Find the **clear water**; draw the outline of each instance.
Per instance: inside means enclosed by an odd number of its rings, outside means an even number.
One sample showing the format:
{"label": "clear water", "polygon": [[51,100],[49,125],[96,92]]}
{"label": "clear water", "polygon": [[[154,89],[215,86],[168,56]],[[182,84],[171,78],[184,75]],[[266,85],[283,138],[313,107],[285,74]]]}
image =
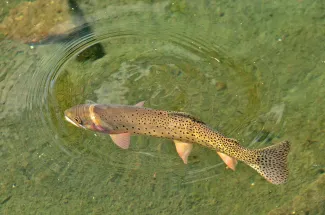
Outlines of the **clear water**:
{"label": "clear water", "polygon": [[[324,144],[325,136],[325,61],[324,2],[306,0],[268,1],[90,1],[80,1],[80,7],[93,30],[93,34],[88,34],[70,41],[31,46],[16,40],[11,40],[2,35],[0,43],[1,54],[0,59],[0,214],[325,214],[325,148]],[[104,103],[135,104],[144,99],[146,107],[187,112],[197,116],[212,127],[230,137],[238,139],[242,145],[251,148],[263,147],[288,139],[292,144],[289,160],[290,178],[286,184],[278,186],[268,183],[249,167],[240,162],[235,172],[228,170],[214,151],[195,145],[187,166],[183,164],[170,140],[139,136],[133,136],[130,150],[122,150],[113,144],[108,136],[76,128],[64,121],[63,111],[73,105],[90,102]],[[98,60],[79,61],[75,57],[99,41],[107,54]],[[1,2],[1,19],[7,16],[9,9],[14,8],[19,2]]]}

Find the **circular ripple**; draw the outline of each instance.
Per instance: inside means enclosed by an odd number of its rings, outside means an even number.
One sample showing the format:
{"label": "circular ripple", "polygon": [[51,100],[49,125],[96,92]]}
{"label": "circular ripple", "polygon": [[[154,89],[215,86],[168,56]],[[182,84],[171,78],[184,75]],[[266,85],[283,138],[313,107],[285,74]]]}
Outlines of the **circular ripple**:
{"label": "circular ripple", "polygon": [[[129,25],[112,25],[104,29],[100,28],[97,34],[92,34],[58,47],[49,55],[41,61],[32,78],[38,82],[30,86],[28,101],[31,110],[30,121],[37,114],[42,132],[48,136],[49,142],[54,143],[70,157],[80,156],[105,166],[109,165],[120,171],[127,169],[152,172],[152,168],[161,169],[156,171],[166,171],[177,170],[182,163],[176,155],[172,141],[153,138],[133,137],[130,151],[124,151],[116,147],[107,135],[102,135],[76,128],[64,121],[63,113],[65,109],[75,105],[90,102],[105,103],[132,104],[145,100],[145,106],[158,109],[188,112],[200,118],[212,127],[230,137],[237,138],[246,146],[261,147],[275,136],[273,126],[280,127],[283,106],[272,107],[268,92],[275,86],[273,74],[263,65],[262,58],[252,62],[237,56],[230,48],[234,45],[228,41],[225,45],[221,45],[225,39],[221,37],[207,38],[204,34],[189,32],[178,27],[171,27],[159,30],[154,26],[136,27]],[[220,163],[219,158],[209,150],[196,147],[191,158],[190,176],[184,178],[184,183],[190,183],[204,179],[214,178],[219,173],[206,167]],[[76,56],[96,43],[101,43],[107,55],[95,61],[76,62]],[[106,20],[100,20],[93,25],[100,26]]]}

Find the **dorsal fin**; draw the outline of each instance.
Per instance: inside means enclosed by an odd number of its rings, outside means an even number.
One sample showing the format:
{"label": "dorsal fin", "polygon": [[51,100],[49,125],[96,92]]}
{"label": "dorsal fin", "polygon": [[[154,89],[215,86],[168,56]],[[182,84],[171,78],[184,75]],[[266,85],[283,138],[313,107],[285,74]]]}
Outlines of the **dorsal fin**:
{"label": "dorsal fin", "polygon": [[227,138],[228,141],[231,142],[235,143],[239,145],[239,141],[233,138]]}
{"label": "dorsal fin", "polygon": [[198,123],[205,124],[203,121],[187,113],[181,112],[169,112],[168,114],[173,116],[177,116],[187,118],[193,121]]}

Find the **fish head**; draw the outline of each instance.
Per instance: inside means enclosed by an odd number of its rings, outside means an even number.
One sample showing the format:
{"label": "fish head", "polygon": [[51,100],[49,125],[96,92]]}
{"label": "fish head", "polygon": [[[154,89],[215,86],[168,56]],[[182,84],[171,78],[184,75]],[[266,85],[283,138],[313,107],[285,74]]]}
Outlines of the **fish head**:
{"label": "fish head", "polygon": [[81,104],[83,105],[78,105],[65,110],[64,114],[66,120],[77,127],[91,130],[101,132],[107,132],[111,130],[110,126],[104,125],[97,113],[94,110],[94,109],[96,105],[94,104]]}
{"label": "fish head", "polygon": [[64,111],[65,120],[78,127],[86,129],[91,129],[93,124],[90,113],[89,108],[90,105],[78,105],[73,107],[72,107]]}

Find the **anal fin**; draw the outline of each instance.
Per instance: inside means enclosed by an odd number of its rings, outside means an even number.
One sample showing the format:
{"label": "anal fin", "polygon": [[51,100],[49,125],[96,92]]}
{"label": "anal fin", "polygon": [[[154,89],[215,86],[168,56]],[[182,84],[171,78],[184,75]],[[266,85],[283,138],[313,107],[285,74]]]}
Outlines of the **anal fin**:
{"label": "anal fin", "polygon": [[186,163],[187,165],[188,160],[188,156],[189,156],[192,150],[193,146],[193,144],[179,141],[178,140],[174,140],[176,148],[176,150],[179,155],[182,159],[185,165]]}
{"label": "anal fin", "polygon": [[228,167],[233,170],[235,170],[236,164],[237,166],[237,161],[236,159],[225,154],[220,152],[217,152],[217,153]]}

